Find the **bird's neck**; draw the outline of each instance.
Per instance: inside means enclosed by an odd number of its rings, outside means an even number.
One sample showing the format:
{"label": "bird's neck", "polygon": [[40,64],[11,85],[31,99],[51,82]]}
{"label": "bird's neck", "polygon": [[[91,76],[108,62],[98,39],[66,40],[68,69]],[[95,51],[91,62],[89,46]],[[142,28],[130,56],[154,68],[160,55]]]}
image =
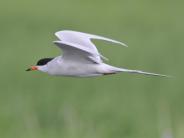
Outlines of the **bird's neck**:
{"label": "bird's neck", "polygon": [[47,65],[42,65],[44,66],[38,66],[38,70],[44,72],[48,72],[48,68]]}

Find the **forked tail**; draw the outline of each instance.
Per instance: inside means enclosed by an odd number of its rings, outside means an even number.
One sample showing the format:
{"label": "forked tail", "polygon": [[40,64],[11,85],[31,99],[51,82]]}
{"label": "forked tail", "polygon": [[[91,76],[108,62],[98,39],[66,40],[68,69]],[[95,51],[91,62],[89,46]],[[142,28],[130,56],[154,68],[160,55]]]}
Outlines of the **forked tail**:
{"label": "forked tail", "polygon": [[146,72],[139,70],[133,70],[121,68],[116,68],[116,71],[119,72],[124,72],[131,73],[140,74],[147,75],[156,76],[167,77],[171,77],[171,76],[160,74],[148,72]]}

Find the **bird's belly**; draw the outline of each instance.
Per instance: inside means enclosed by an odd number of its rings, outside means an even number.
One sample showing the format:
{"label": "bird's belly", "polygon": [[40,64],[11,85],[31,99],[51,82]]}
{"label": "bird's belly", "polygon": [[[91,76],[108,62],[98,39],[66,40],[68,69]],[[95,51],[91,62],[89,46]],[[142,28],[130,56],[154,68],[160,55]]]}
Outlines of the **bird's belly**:
{"label": "bird's belly", "polygon": [[72,64],[66,65],[67,64],[60,66],[57,68],[53,68],[51,72],[48,73],[52,75],[56,75],[61,76],[59,75],[66,76],[82,77],[97,76],[101,75],[98,71],[98,65],[92,64]]}

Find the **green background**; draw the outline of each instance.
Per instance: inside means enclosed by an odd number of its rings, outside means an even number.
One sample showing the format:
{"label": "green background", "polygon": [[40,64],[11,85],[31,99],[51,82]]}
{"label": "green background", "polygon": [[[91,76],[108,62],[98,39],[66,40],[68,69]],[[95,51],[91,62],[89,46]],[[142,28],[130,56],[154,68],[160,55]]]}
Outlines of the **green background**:
{"label": "green background", "polygon": [[[184,53],[183,40],[184,26],[183,9],[184,1],[180,0],[90,0],[20,0],[1,0],[0,3],[0,104],[0,137],[3,138],[114,138],[184,138],[184,86],[183,65]],[[59,49],[51,42],[56,39],[54,32],[67,29],[101,35],[121,41],[127,44],[128,48],[100,41],[94,41],[101,53],[111,60],[107,63],[117,66],[132,69],[136,69],[176,76],[173,78],[168,78],[154,77],[124,73],[94,78],[77,78],[55,77],[39,72],[24,72],[28,67],[35,64],[38,59],[46,57],[53,57],[61,53]]]}

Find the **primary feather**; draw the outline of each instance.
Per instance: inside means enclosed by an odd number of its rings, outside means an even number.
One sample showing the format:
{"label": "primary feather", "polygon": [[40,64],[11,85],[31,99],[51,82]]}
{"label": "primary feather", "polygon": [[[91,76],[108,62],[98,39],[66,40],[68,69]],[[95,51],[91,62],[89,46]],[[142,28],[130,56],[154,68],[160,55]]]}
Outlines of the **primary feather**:
{"label": "primary feather", "polygon": [[67,30],[63,30],[65,31],[60,31],[55,33],[55,34],[58,38],[59,40],[70,43],[73,45],[78,45],[82,51],[83,49],[89,51],[90,51],[90,53],[94,55],[93,58],[96,58],[96,62],[101,62],[102,59],[108,60],[107,58],[100,54],[93,42],[92,43],[91,39],[97,39],[107,41],[113,43],[119,44],[124,46],[128,46],[127,45],[121,42],[108,38],[96,35],[85,33],[75,31]]}

